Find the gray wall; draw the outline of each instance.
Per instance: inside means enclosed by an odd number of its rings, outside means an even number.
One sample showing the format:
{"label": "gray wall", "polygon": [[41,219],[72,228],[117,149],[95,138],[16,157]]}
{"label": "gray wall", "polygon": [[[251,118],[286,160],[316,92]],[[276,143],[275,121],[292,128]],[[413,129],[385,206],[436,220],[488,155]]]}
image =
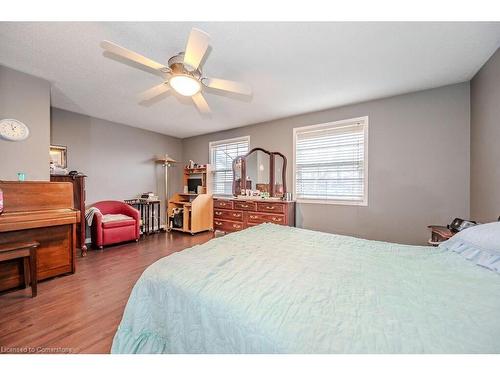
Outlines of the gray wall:
{"label": "gray wall", "polygon": [[287,185],[292,188],[292,168],[293,128],[303,126],[369,115],[369,207],[310,204],[298,204],[297,209],[297,225],[306,228],[373,239],[413,244],[424,244],[429,236],[426,229],[427,224],[446,223],[456,216],[469,217],[470,145],[470,129],[469,125],[470,107],[469,82],[302,115],[206,135],[183,139],[183,159],[202,163],[209,162],[208,142],[250,134],[251,147],[260,147],[284,153],[288,157]]}
{"label": "gray wall", "polygon": [[48,153],[50,134],[50,86],[49,82],[15,70],[0,65],[0,119],[11,118],[19,120],[27,125],[30,130],[29,138],[20,142],[12,142],[0,139],[0,180],[17,180],[17,172],[25,172],[27,180],[49,180],[49,157]]}
{"label": "gray wall", "polygon": [[495,221],[500,215],[500,85],[500,48],[471,80],[471,217],[482,222]]}
{"label": "gray wall", "polygon": [[[97,201],[111,199],[119,200],[133,198],[142,192],[152,191],[158,194],[164,200],[164,168],[154,162],[155,156],[167,153],[178,161],[182,157],[181,140],[164,135],[55,108],[52,108],[51,144],[68,146],[68,168],[85,173],[88,177],[86,181],[87,191],[87,206]],[[181,190],[181,167],[170,168],[169,193]]]}

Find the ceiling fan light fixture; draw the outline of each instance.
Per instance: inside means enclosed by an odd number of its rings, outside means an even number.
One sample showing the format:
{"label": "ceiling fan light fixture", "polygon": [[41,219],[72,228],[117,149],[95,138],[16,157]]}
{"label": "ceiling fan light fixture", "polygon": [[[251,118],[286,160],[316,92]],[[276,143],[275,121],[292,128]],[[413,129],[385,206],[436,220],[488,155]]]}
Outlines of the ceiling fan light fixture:
{"label": "ceiling fan light fixture", "polygon": [[182,74],[178,74],[170,78],[169,83],[174,90],[181,95],[186,96],[192,96],[196,94],[201,90],[201,86],[200,82],[196,79],[188,75]]}

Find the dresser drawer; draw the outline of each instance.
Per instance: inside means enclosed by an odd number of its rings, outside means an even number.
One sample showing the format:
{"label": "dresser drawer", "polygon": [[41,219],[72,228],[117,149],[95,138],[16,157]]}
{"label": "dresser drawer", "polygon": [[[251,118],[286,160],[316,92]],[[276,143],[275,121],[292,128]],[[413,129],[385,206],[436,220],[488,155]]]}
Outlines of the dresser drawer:
{"label": "dresser drawer", "polygon": [[280,203],[270,202],[258,202],[257,205],[257,210],[263,212],[284,213],[285,211],[284,204]]}
{"label": "dresser drawer", "polygon": [[233,209],[233,201],[229,200],[221,200],[217,199],[215,200],[214,201],[214,208]]}
{"label": "dresser drawer", "polygon": [[244,229],[244,227],[243,223],[239,222],[235,222],[222,220],[214,219],[214,229],[226,232],[230,232],[237,231]]}
{"label": "dresser drawer", "polygon": [[241,201],[235,201],[234,204],[234,208],[236,209],[250,211],[254,211],[256,210],[256,206],[255,202]]}
{"label": "dresser drawer", "polygon": [[215,208],[214,211],[214,219],[219,219],[237,221],[242,221],[243,219],[243,213],[242,211],[230,210]]}
{"label": "dresser drawer", "polygon": [[283,215],[278,214],[274,214],[256,213],[252,212],[250,213],[245,213],[246,219],[246,220],[249,224],[251,223],[258,224],[268,222],[279,224],[285,224],[285,216]]}

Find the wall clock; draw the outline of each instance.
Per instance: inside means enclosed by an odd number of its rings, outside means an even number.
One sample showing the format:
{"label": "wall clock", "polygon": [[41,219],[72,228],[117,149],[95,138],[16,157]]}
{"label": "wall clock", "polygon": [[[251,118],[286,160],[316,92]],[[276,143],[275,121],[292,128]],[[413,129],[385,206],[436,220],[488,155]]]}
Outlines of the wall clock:
{"label": "wall clock", "polygon": [[22,141],[28,138],[29,134],[29,130],[28,126],[21,122],[17,120],[13,119],[2,119],[0,122],[0,138],[11,141]]}

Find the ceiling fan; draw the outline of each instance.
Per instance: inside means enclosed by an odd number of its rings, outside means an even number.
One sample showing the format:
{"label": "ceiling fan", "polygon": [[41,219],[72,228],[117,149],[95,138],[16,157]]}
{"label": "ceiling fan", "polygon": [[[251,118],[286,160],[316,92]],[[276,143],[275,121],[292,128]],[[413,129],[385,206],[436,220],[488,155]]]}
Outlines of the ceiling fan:
{"label": "ceiling fan", "polygon": [[141,101],[148,101],[172,89],[180,95],[191,97],[198,110],[202,113],[210,113],[210,109],[207,102],[202,94],[202,89],[205,87],[245,95],[251,95],[251,88],[244,83],[215,78],[211,78],[203,76],[201,68],[201,62],[208,48],[210,38],[207,33],[199,29],[193,28],[190,33],[185,52],[181,52],[169,59],[166,66],[107,40],[101,41],[101,47],[105,50],[113,54],[132,61],[157,71],[165,78],[164,82],[147,90],[140,95]]}

